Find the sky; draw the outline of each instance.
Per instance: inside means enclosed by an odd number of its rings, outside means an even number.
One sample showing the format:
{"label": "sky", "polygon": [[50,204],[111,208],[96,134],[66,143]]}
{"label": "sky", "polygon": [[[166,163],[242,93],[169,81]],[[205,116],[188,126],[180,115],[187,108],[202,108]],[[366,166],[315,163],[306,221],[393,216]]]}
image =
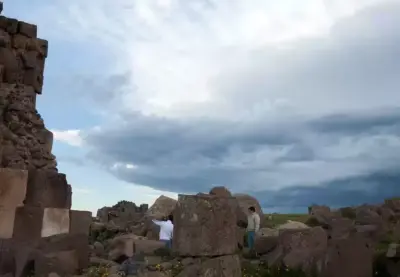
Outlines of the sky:
{"label": "sky", "polygon": [[304,212],[309,204],[325,204],[334,207],[382,202],[384,198],[400,196],[400,31],[400,1],[396,0],[144,0],[68,0],[5,0],[3,14],[38,25],[39,37],[49,40],[49,55],[46,61],[43,94],[38,97],[38,109],[55,138],[53,152],[57,157],[59,171],[65,173],[73,189],[73,208],[94,211],[122,200],[151,204],[161,194],[176,198],[179,193],[207,192],[211,187],[223,185],[235,193],[247,193],[256,197],[266,212]]}

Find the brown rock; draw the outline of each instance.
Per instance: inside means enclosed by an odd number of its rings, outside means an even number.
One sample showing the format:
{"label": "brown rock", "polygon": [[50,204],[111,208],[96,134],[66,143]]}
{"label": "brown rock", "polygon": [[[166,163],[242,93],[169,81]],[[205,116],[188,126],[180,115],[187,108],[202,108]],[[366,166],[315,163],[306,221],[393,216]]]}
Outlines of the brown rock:
{"label": "brown rock", "polygon": [[323,277],[353,277],[357,276],[368,277],[373,277],[373,249],[370,248],[368,240],[359,236],[355,236],[345,239],[332,240],[323,260],[321,266],[322,270],[321,275]]}
{"label": "brown rock", "polygon": [[71,209],[71,190],[68,184],[66,179],[66,175],[50,171],[42,170],[29,170],[28,179],[28,184],[26,197],[25,201],[25,205],[33,206],[38,207],[43,207],[62,208]]}
{"label": "brown rock", "polygon": [[238,223],[242,222],[243,223],[247,226],[247,217],[249,214],[248,208],[252,206],[255,207],[256,211],[260,216],[261,219],[263,217],[263,213],[260,205],[257,199],[249,195],[245,194],[235,194],[234,197],[236,198],[238,203],[237,216]]}
{"label": "brown rock", "polygon": [[161,195],[161,196],[157,198],[154,204],[150,207],[146,213],[147,216],[159,218],[160,217],[164,217],[169,215],[172,214],[175,208],[177,201],[177,200]]}
{"label": "brown rock", "polygon": [[326,233],[320,226],[308,229],[300,230],[301,229],[286,230],[280,231],[279,238],[278,247],[263,257],[264,261],[271,265],[277,265],[281,263],[290,268],[301,268],[307,272],[312,272],[316,266],[316,262],[323,256],[326,251],[328,242]]}
{"label": "brown rock", "polygon": [[89,254],[90,250],[89,247],[88,238],[86,235],[80,234],[70,235],[72,234],[60,234],[62,235],[57,235],[50,237],[41,239],[38,244],[36,248],[39,252],[47,254],[47,253],[51,253],[63,251],[76,250],[78,258],[79,268],[83,269],[88,267],[89,263]]}
{"label": "brown rock", "polygon": [[356,231],[355,225],[353,220],[346,218],[332,218],[329,223],[328,234],[330,238],[346,238],[350,236],[350,234]]}
{"label": "brown rock", "polygon": [[20,34],[17,34],[12,37],[12,47],[18,49],[24,50],[26,49],[29,42],[29,38]]}
{"label": "brown rock", "polygon": [[142,253],[148,255],[153,255],[155,251],[161,248],[165,247],[165,243],[161,241],[155,240],[134,240],[135,249],[135,253]]}
{"label": "brown rock", "polygon": [[0,207],[7,208],[14,208],[23,205],[23,201],[24,201],[27,189],[28,172],[24,170],[18,170],[14,169],[0,168]]}
{"label": "brown rock", "polygon": [[14,228],[15,216],[15,208],[3,209],[0,208],[0,240],[3,239],[9,239],[13,237]]}
{"label": "brown rock", "polygon": [[30,38],[36,38],[37,36],[37,26],[32,24],[27,23],[22,21],[19,21],[18,24],[18,32],[21,34],[26,36]]}
{"label": "brown rock", "polygon": [[87,211],[84,211],[70,210],[70,229],[69,233],[72,234],[84,234],[88,236],[89,234],[90,227],[92,220],[92,213]]}
{"label": "brown rock", "polygon": [[187,267],[181,272],[176,276],[179,277],[197,276],[200,277],[238,277],[242,276],[241,270],[241,266],[239,258],[237,255],[231,255],[227,256],[222,256],[217,258],[209,259],[199,264],[195,264]]}
{"label": "brown rock", "polygon": [[270,236],[256,236],[254,246],[256,253],[263,255],[261,254],[266,254],[270,252],[275,249],[278,245],[278,237]]}
{"label": "brown rock", "polygon": [[[41,238],[60,234],[69,233],[69,210],[65,209],[45,208],[40,208],[24,206],[16,209],[15,219],[13,231],[13,238],[22,241],[36,241]],[[26,226],[30,226],[27,230]]]}
{"label": "brown rock", "polygon": [[15,83],[18,79],[19,70],[18,65],[17,59],[11,49],[5,48],[0,48],[0,62],[4,67],[4,81],[7,83]]}
{"label": "brown rock", "polygon": [[211,189],[209,193],[211,195],[213,195],[221,197],[232,197],[232,195],[230,191],[225,187],[222,186],[218,186]]}
{"label": "brown rock", "polygon": [[233,198],[224,198],[212,196],[208,197],[188,195],[179,195],[179,199],[174,214],[174,226],[173,249],[182,256],[206,256],[229,255],[234,253],[237,248],[236,221],[236,212],[232,207],[232,201],[236,200]]}
{"label": "brown rock", "polygon": [[36,69],[29,69],[24,72],[24,84],[33,87],[36,93],[41,94],[42,90],[43,82],[43,77],[40,71]]}
{"label": "brown rock", "polygon": [[385,205],[391,209],[395,212],[400,212],[400,198],[394,198],[390,199],[386,199],[385,201]]}
{"label": "brown rock", "polygon": [[[11,243],[11,240],[7,239],[8,240],[2,239],[0,237],[0,275],[5,274],[9,274],[9,273],[13,274],[14,277],[16,264]],[[0,223],[0,227],[1,225],[3,223]]]}
{"label": "brown rock", "polygon": [[37,63],[37,52],[33,51],[29,51],[22,54],[22,60],[26,69],[33,69],[36,67]]}
{"label": "brown rock", "polygon": [[60,276],[70,276],[79,272],[79,259],[78,254],[76,250],[70,250],[66,251],[55,252],[37,256],[35,259],[35,276],[47,276],[51,273],[56,273]]}

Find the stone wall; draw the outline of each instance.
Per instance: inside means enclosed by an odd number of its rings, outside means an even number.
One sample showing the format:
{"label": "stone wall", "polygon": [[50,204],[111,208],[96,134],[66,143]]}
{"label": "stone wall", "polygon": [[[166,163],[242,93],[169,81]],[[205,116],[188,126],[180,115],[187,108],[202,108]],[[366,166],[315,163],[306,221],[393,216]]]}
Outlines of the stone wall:
{"label": "stone wall", "polygon": [[53,134],[45,127],[44,122],[36,108],[36,96],[42,92],[44,68],[48,50],[48,41],[37,38],[37,26],[14,19],[0,16],[0,112],[1,116],[0,121],[1,162],[0,166],[19,169],[41,169],[57,171],[56,157],[51,153],[53,140]]}
{"label": "stone wall", "polygon": [[[55,273],[61,276],[68,276],[77,273],[88,266],[89,258],[88,232],[92,217],[90,212],[71,210],[71,201],[72,191],[65,174],[58,173],[56,159],[52,153],[53,135],[45,126],[43,120],[36,109],[36,96],[42,92],[44,66],[48,51],[48,42],[37,37],[37,26],[14,19],[0,16],[0,184],[0,275],[15,276],[48,276]],[[4,7],[0,1],[0,13]]]}

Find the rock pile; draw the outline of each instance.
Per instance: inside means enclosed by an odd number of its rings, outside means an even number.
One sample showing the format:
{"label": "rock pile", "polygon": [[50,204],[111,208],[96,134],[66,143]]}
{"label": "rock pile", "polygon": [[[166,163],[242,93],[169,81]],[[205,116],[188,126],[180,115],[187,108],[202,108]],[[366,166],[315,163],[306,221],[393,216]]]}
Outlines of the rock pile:
{"label": "rock pile", "polygon": [[140,221],[144,216],[148,210],[148,204],[143,204],[139,206],[132,202],[126,201],[120,201],[115,205],[111,207],[104,207],[98,210],[96,218],[99,222],[104,223],[111,223],[124,229],[135,223]]}
{"label": "rock pile", "polygon": [[87,267],[89,250],[88,239],[88,231],[92,218],[89,212],[70,210],[72,192],[64,174],[58,173],[55,156],[51,153],[53,141],[53,134],[46,129],[43,121],[36,109],[36,95],[42,92],[44,66],[48,48],[47,41],[37,38],[37,26],[14,19],[0,16],[0,158],[0,275],[7,274],[11,276],[27,276],[32,273],[38,276],[47,276],[57,274],[61,276],[67,276]]}
{"label": "rock pile", "polygon": [[[384,204],[375,206],[370,205],[342,208],[336,211],[331,211],[329,207],[321,206],[310,206],[308,223],[311,227],[297,228],[287,226],[274,231],[263,229],[259,233],[255,243],[257,252],[263,255],[261,260],[271,265],[282,265],[292,268],[301,268],[307,273],[317,272],[319,277],[360,276],[366,277],[373,276],[374,255],[381,242],[398,240],[399,212],[400,200],[388,200]],[[387,264],[392,265],[391,270],[393,271],[393,254],[387,256]],[[400,263],[398,263],[396,272],[400,272]]]}

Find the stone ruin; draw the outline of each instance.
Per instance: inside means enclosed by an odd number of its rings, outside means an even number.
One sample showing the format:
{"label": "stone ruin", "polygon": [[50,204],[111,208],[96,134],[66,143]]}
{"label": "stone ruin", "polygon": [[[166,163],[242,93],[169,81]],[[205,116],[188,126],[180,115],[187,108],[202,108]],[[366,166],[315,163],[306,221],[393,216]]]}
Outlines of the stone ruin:
{"label": "stone ruin", "polygon": [[138,207],[135,203],[128,201],[120,201],[115,205],[111,207],[103,207],[97,211],[96,219],[100,222],[105,223],[113,222],[117,225],[125,225],[131,222],[136,222],[141,220],[148,210],[148,204],[142,204]]}
{"label": "stone ruin", "polygon": [[[50,276],[68,276],[88,267],[89,257],[88,232],[92,218],[90,212],[71,210],[71,201],[72,191],[64,173],[58,173],[56,158],[52,153],[53,135],[45,126],[43,120],[36,109],[36,96],[42,92],[44,68],[48,50],[48,42],[37,37],[37,26],[0,15],[0,183],[0,276]],[[4,5],[0,1],[0,14]]]}

